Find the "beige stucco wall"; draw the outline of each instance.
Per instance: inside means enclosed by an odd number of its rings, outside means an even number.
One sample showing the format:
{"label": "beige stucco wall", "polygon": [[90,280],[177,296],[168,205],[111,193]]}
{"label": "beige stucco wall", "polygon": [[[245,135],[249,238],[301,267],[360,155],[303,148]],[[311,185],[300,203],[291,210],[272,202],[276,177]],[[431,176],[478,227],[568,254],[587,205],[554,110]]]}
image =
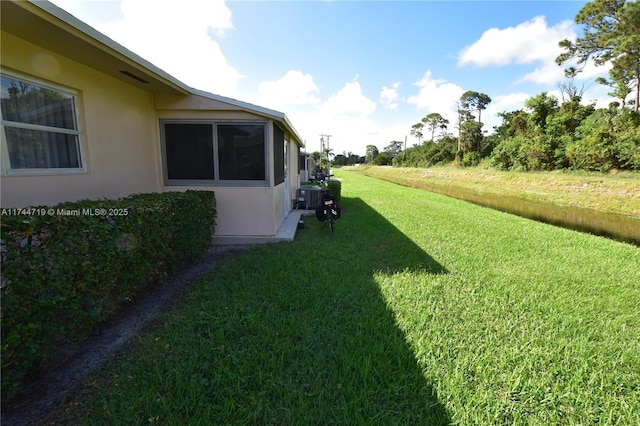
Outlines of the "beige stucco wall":
{"label": "beige stucco wall", "polygon": [[[292,203],[296,195],[295,191],[300,185],[299,163],[300,149],[291,139],[287,139],[288,141],[288,158],[289,162],[288,167],[288,173],[287,177],[289,182],[289,186],[291,202]],[[296,207],[292,204],[292,208]]]}
{"label": "beige stucco wall", "polygon": [[[165,186],[163,175],[159,118],[262,120],[269,123],[269,138],[273,138],[273,122],[264,117],[244,111],[234,106],[196,95],[189,96],[152,94],[4,32],[1,32],[1,61],[4,72],[77,93],[81,140],[85,170],[77,173],[3,174],[0,179],[0,206],[4,208],[54,204],[82,199],[117,198],[136,193],[188,190],[183,186]],[[288,143],[289,161],[287,182],[289,194],[285,193],[285,183],[274,187],[273,167],[268,168],[270,187],[192,187],[192,189],[207,189],[215,191],[218,209],[216,236],[267,236],[275,234],[288,214],[290,206],[286,200],[297,185],[297,151],[288,134],[284,136]],[[268,163],[273,164],[272,143],[268,142]]]}
{"label": "beige stucco wall", "polygon": [[54,173],[22,175],[3,174],[0,180],[1,190],[0,203],[3,208],[39,205],[51,205],[64,201],[72,201],[80,199],[116,198],[142,192],[159,192],[163,190],[157,118],[153,106],[153,96],[149,93],[37,46],[2,31],[1,36],[1,63],[5,72],[77,92],[80,130],[85,171],[80,173]]}
{"label": "beige stucco wall", "polygon": [[[223,186],[203,187],[166,186],[163,190],[168,191],[191,189],[210,189],[216,192],[217,216],[216,236],[268,236],[275,235],[288,213],[285,208],[284,197],[284,184],[273,187],[274,175],[273,167],[268,167],[268,180],[271,184],[267,187],[227,187]],[[268,123],[267,163],[273,165],[273,153],[271,141],[273,137],[273,121],[245,111],[215,110],[229,105],[195,95],[185,98],[176,97],[169,95],[160,95],[155,97],[155,104],[159,119],[190,119],[255,120]]]}
{"label": "beige stucco wall", "polygon": [[270,208],[274,201],[273,188],[261,187],[237,187],[165,186],[165,191],[206,190],[211,190],[215,192],[216,198],[217,212],[215,236],[270,236],[275,235],[281,223],[275,224]]}

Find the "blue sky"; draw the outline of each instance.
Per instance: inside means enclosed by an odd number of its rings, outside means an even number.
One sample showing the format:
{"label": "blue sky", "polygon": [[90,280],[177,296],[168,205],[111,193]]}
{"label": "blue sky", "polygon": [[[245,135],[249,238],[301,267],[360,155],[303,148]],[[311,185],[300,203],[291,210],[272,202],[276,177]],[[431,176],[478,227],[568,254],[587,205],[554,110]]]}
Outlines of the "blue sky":
{"label": "blue sky", "polygon": [[[455,102],[465,90],[487,93],[493,100],[482,116],[487,131],[500,123],[497,113],[522,108],[525,100],[545,90],[560,97],[558,84],[563,81],[562,67],[555,66],[559,40],[582,35],[573,20],[586,1],[308,1],[126,0],[118,1],[52,0],[59,6],[192,87],[285,112],[311,152],[320,148],[320,134],[331,134],[330,146],[336,154],[348,152],[364,155],[366,145],[375,145],[381,150],[393,140],[405,141],[409,147],[418,141],[410,135],[411,126],[431,112],[437,112],[450,119],[449,131],[455,135]],[[575,83],[588,87],[584,99],[605,107],[610,100],[605,88],[593,82],[597,76],[606,75],[606,67],[588,67]]]}

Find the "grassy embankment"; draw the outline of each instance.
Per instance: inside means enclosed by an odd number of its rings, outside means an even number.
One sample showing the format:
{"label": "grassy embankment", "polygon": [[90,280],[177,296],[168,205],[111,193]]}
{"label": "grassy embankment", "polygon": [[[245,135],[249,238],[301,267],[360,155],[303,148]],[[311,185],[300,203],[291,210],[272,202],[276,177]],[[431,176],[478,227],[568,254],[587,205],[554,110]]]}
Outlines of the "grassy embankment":
{"label": "grassy embankment", "polygon": [[191,289],[180,306],[165,317],[127,353],[83,389],[85,396],[67,405],[66,422],[110,424],[640,424],[640,248],[528,220],[425,191],[404,187],[345,171],[336,172],[343,180],[343,213],[334,233],[311,217],[294,242],[260,247],[222,264]]}
{"label": "grassy embankment", "polygon": [[347,169],[403,185],[428,190],[472,202],[487,207],[556,225],[608,237],[640,246],[640,174],[626,172],[615,176],[582,172],[550,172],[530,173],[502,172],[478,168],[466,169],[443,167],[429,169],[377,167],[367,166]]}
{"label": "grassy embankment", "polygon": [[616,175],[584,172],[530,172],[526,173],[504,172],[489,169],[473,168],[437,167],[427,169],[419,168],[397,168],[373,166],[345,167],[344,169],[358,172],[369,176],[383,179],[408,186],[424,189],[444,190],[459,188],[472,193],[512,197],[544,204],[592,209],[597,211],[617,213],[640,218],[640,173],[624,172]]}

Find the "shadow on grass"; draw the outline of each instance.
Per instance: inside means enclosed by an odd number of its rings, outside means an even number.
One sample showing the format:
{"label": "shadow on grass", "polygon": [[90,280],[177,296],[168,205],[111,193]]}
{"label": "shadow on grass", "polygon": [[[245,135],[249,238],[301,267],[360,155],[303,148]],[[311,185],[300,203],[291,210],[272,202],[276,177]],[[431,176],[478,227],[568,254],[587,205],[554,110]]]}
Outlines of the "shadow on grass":
{"label": "shadow on grass", "polygon": [[376,275],[418,271],[428,274],[447,273],[438,263],[360,199],[343,199],[344,210],[333,234],[313,217],[305,218],[305,227],[294,242],[258,247],[220,266],[210,273],[194,288],[181,307],[166,318],[118,368],[109,379],[108,389],[101,389],[97,404],[87,414],[91,421],[144,422],[154,419],[164,424],[405,424],[445,425],[451,422],[431,383],[427,382],[375,279]]}
{"label": "shadow on grass", "polygon": [[[282,404],[283,412],[297,406],[294,416],[276,417],[278,422],[322,423],[353,424],[359,423],[410,424],[449,424],[450,420],[432,385],[427,382],[406,340],[385,300],[375,279],[378,274],[390,275],[406,272],[430,274],[441,274],[447,272],[441,265],[363,201],[356,198],[343,199],[343,214],[333,234],[325,224],[320,223],[313,217],[306,218],[304,230],[300,232],[294,244],[278,246],[279,254],[278,271],[271,278],[251,283],[252,287],[270,288],[265,292],[254,290],[244,296],[257,299],[252,312],[260,316],[259,322],[271,331],[268,345],[271,358],[284,357],[280,371],[274,371],[271,380],[288,383],[290,390],[268,404],[274,407]],[[258,329],[248,334],[259,334]]]}

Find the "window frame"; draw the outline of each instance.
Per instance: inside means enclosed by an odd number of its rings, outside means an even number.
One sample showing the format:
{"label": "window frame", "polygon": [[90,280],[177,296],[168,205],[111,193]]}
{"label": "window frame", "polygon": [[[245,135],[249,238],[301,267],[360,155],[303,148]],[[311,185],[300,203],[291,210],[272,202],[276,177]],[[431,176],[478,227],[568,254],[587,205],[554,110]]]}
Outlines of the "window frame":
{"label": "window frame", "polygon": [[[26,83],[38,87],[58,92],[71,97],[73,104],[73,117],[75,129],[68,129],[44,125],[5,120],[0,113],[0,130],[1,148],[0,174],[5,176],[28,175],[57,175],[80,174],[86,173],[86,166],[81,125],[80,98],[80,92],[70,88],[44,81],[18,73],[8,71],[2,67],[0,71],[0,76]],[[6,132],[7,127],[16,129],[46,132],[65,135],[70,135],[75,138],[76,148],[80,167],[21,168],[12,168]]]}
{"label": "window frame", "polygon": [[286,132],[275,123],[273,125],[273,144],[274,162],[273,160],[274,168],[274,185],[276,186],[285,182],[287,173],[287,166],[286,162],[287,154],[287,141]]}
{"label": "window frame", "polygon": [[[159,120],[160,122],[160,131],[164,186],[203,186],[238,187],[269,187],[270,181],[269,152],[270,133],[269,120],[225,119],[179,119],[163,118]],[[167,162],[167,153],[166,124],[208,124],[211,126],[213,145],[213,163],[214,175],[212,179],[168,179],[169,172]],[[265,178],[262,180],[230,180],[220,179],[219,151],[218,136],[218,125],[259,125],[264,127],[264,141],[263,143],[265,167]]]}

